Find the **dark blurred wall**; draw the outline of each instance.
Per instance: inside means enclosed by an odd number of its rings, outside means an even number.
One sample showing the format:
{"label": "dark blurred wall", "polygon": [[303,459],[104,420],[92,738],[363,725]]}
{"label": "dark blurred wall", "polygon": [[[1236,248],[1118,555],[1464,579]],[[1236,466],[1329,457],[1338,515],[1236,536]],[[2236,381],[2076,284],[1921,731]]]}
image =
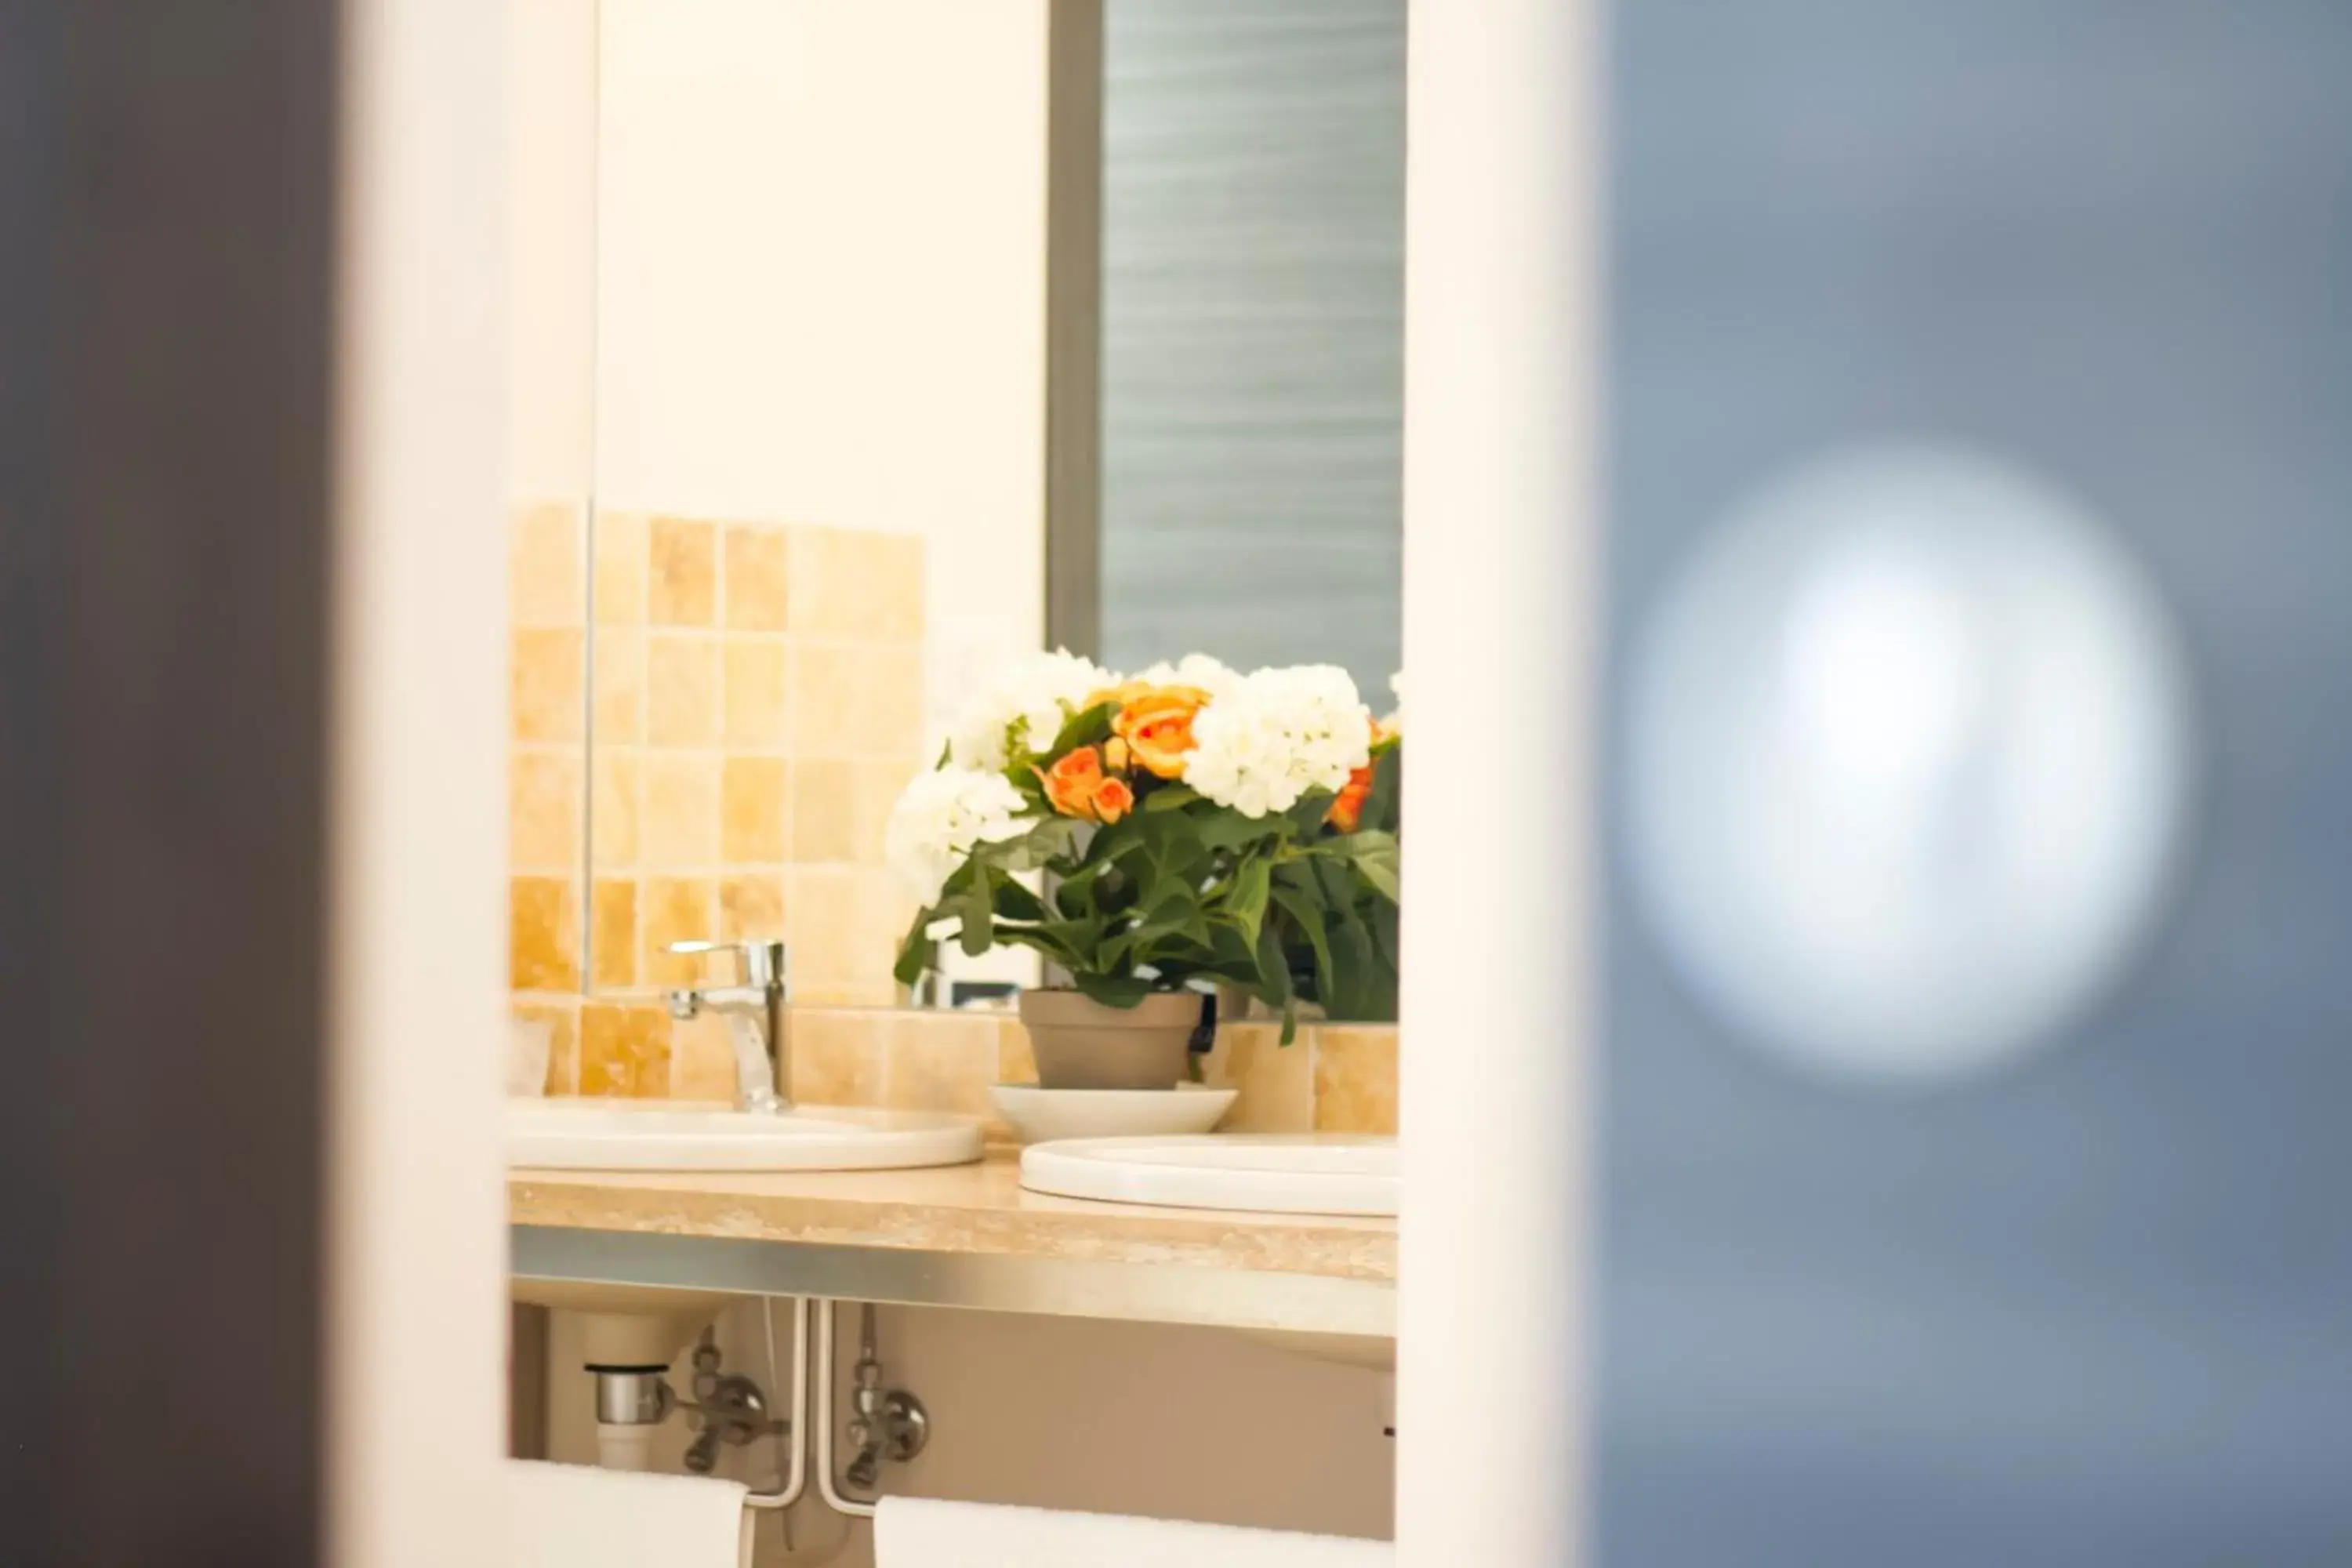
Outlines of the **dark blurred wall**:
{"label": "dark blurred wall", "polygon": [[1626,0],[1613,8],[1610,368],[1612,689],[1622,690],[1624,649],[1673,564],[1734,501],[1800,458],[1880,434],[1948,436],[2025,463],[2102,514],[2159,578],[2194,658],[2206,754],[2190,865],[2150,958],[2114,1000],[2054,1048],[1998,1076],[1932,1092],[1874,1092],[1798,1078],[1703,1015],[1638,924],[1620,866],[1612,875],[1603,1139],[1599,1538],[1607,1568],[2016,1568],[2034,1564],[2258,1568],[2352,1563],[2352,5],[2341,0]]}

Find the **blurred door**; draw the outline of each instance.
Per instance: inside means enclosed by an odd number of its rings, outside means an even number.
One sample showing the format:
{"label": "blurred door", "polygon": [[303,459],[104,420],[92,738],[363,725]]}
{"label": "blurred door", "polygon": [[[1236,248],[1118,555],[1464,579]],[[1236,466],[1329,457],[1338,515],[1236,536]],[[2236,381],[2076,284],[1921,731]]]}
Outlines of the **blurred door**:
{"label": "blurred door", "polygon": [[2116,5],[2083,0],[1641,0],[1613,14],[1609,410],[1613,691],[1648,607],[1704,531],[1772,476],[1830,448],[1888,435],[1951,438],[2031,468],[2091,507],[2149,567],[2179,617],[2193,662],[2206,753],[2190,862],[2151,956],[2099,1012],[2021,1065],[1936,1089],[1888,1092],[1801,1077],[1705,1012],[1631,911],[1622,864],[1611,886],[1599,1343],[1599,1560],[1628,1568],[2294,1564],[2352,1563],[2352,9],[2334,0]]}

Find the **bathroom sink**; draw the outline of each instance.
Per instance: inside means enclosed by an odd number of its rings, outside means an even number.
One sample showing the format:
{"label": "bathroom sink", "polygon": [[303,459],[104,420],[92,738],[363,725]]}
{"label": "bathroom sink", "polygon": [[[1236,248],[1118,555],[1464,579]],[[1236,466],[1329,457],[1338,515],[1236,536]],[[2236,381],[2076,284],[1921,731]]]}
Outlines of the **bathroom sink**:
{"label": "bathroom sink", "polygon": [[1034,1191],[1065,1196],[1146,1205],[1285,1213],[1386,1216],[1396,1215],[1399,1187],[1394,1139],[1353,1136],[1208,1134],[1195,1136],[1103,1138],[1059,1141],[1032,1145],[1022,1153],[1022,1184]]}
{"label": "bathroom sink", "polygon": [[982,1132],[978,1120],[946,1113],[843,1107],[799,1107],[769,1115],[712,1106],[634,1107],[600,1100],[513,1100],[508,1108],[508,1154],[510,1166],[560,1170],[699,1171],[802,1171],[883,1169],[955,1164],[977,1161],[982,1153]]}

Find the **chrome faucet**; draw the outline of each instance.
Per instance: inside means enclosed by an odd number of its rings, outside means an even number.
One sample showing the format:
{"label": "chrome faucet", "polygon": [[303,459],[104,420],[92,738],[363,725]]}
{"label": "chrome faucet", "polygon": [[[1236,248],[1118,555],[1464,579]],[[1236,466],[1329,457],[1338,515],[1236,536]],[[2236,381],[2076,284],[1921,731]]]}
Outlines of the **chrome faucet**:
{"label": "chrome faucet", "polygon": [[740,958],[738,984],[669,991],[668,1005],[673,1017],[688,1021],[706,1010],[727,1018],[737,1064],[738,1110],[767,1115],[789,1109],[790,1055],[785,1008],[787,995],[785,947],[781,942],[761,941],[732,942],[690,941],[669,943],[667,952],[679,954],[736,953]]}

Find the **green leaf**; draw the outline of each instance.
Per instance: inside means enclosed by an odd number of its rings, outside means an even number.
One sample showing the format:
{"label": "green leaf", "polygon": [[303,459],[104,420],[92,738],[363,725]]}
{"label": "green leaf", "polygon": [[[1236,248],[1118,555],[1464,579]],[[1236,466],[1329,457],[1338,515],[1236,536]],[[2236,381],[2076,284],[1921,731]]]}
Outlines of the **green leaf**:
{"label": "green leaf", "polygon": [[1232,849],[1246,844],[1277,839],[1285,836],[1286,829],[1283,818],[1276,816],[1253,819],[1230,811],[1221,811],[1215,815],[1199,820],[1195,831],[1197,841],[1209,850]]}
{"label": "green leaf", "polygon": [[1020,882],[1007,879],[994,884],[993,912],[1000,919],[1026,921],[1041,921],[1046,918],[1046,910],[1037,895]]}
{"label": "green leaf", "polygon": [[1001,926],[996,932],[997,940],[1003,943],[1026,947],[1044,954],[1064,967],[1074,969],[1082,965],[1084,955],[1091,950],[1091,942],[1076,947],[1068,940],[1066,927],[1060,922],[1046,922],[1042,924]]}
{"label": "green leaf", "polygon": [[1271,1005],[1288,1006],[1293,995],[1286,956],[1273,928],[1268,926],[1260,931],[1255,951],[1258,996]]}
{"label": "green leaf", "polygon": [[1336,792],[1318,790],[1309,792],[1281,816],[1298,837],[1311,837],[1320,831],[1336,798]]}
{"label": "green leaf", "polygon": [[1324,1000],[1333,1018],[1361,1019],[1366,1016],[1375,991],[1378,958],[1368,929],[1351,907],[1336,909],[1329,934],[1335,985]]}
{"label": "green leaf", "polygon": [[1065,723],[1049,748],[1040,755],[1049,763],[1079,747],[1098,744],[1110,737],[1112,718],[1117,710],[1117,704],[1106,701],[1088,708],[1074,715]]}
{"label": "green leaf", "polygon": [[1399,826],[1402,812],[1402,751],[1393,740],[1375,753],[1372,788],[1359,821],[1361,826],[1394,834]]}
{"label": "green leaf", "polygon": [[1383,832],[1367,831],[1329,840],[1327,850],[1343,857],[1373,889],[1393,903],[1401,900],[1401,886],[1398,843],[1393,836]]}
{"label": "green leaf", "polygon": [[1324,913],[1308,894],[1288,886],[1276,886],[1271,895],[1276,905],[1286,913],[1312,951],[1318,997],[1328,1000],[1337,984],[1329,945],[1326,935]]}
{"label": "green leaf", "polygon": [[936,945],[929,936],[928,927],[938,917],[934,910],[927,908],[918,911],[901,942],[893,973],[894,978],[898,984],[913,987],[926,971],[935,965]]}
{"label": "green leaf", "polygon": [[1106,975],[1077,973],[1073,975],[1074,984],[1080,992],[1091,999],[1107,1005],[1122,1008],[1132,1008],[1153,990],[1150,981],[1132,975]]}
{"label": "green leaf", "polygon": [[1270,865],[1264,858],[1251,858],[1242,861],[1235,871],[1232,887],[1226,898],[1223,913],[1233,921],[1246,941],[1255,945],[1259,940],[1268,900],[1270,886]]}
{"label": "green leaf", "polygon": [[965,955],[975,957],[988,951],[993,941],[993,911],[992,881],[984,860],[974,860],[976,870],[969,886],[956,901],[961,921],[960,945]]}
{"label": "green leaf", "polygon": [[1144,797],[1141,807],[1143,811],[1155,814],[1178,810],[1202,798],[1188,786],[1167,783],[1153,790]]}
{"label": "green leaf", "polygon": [[1045,819],[1016,838],[977,847],[974,858],[985,858],[1003,869],[1019,871],[1045,868],[1052,862],[1080,852],[1079,847],[1091,826],[1074,818],[1055,816]]}

